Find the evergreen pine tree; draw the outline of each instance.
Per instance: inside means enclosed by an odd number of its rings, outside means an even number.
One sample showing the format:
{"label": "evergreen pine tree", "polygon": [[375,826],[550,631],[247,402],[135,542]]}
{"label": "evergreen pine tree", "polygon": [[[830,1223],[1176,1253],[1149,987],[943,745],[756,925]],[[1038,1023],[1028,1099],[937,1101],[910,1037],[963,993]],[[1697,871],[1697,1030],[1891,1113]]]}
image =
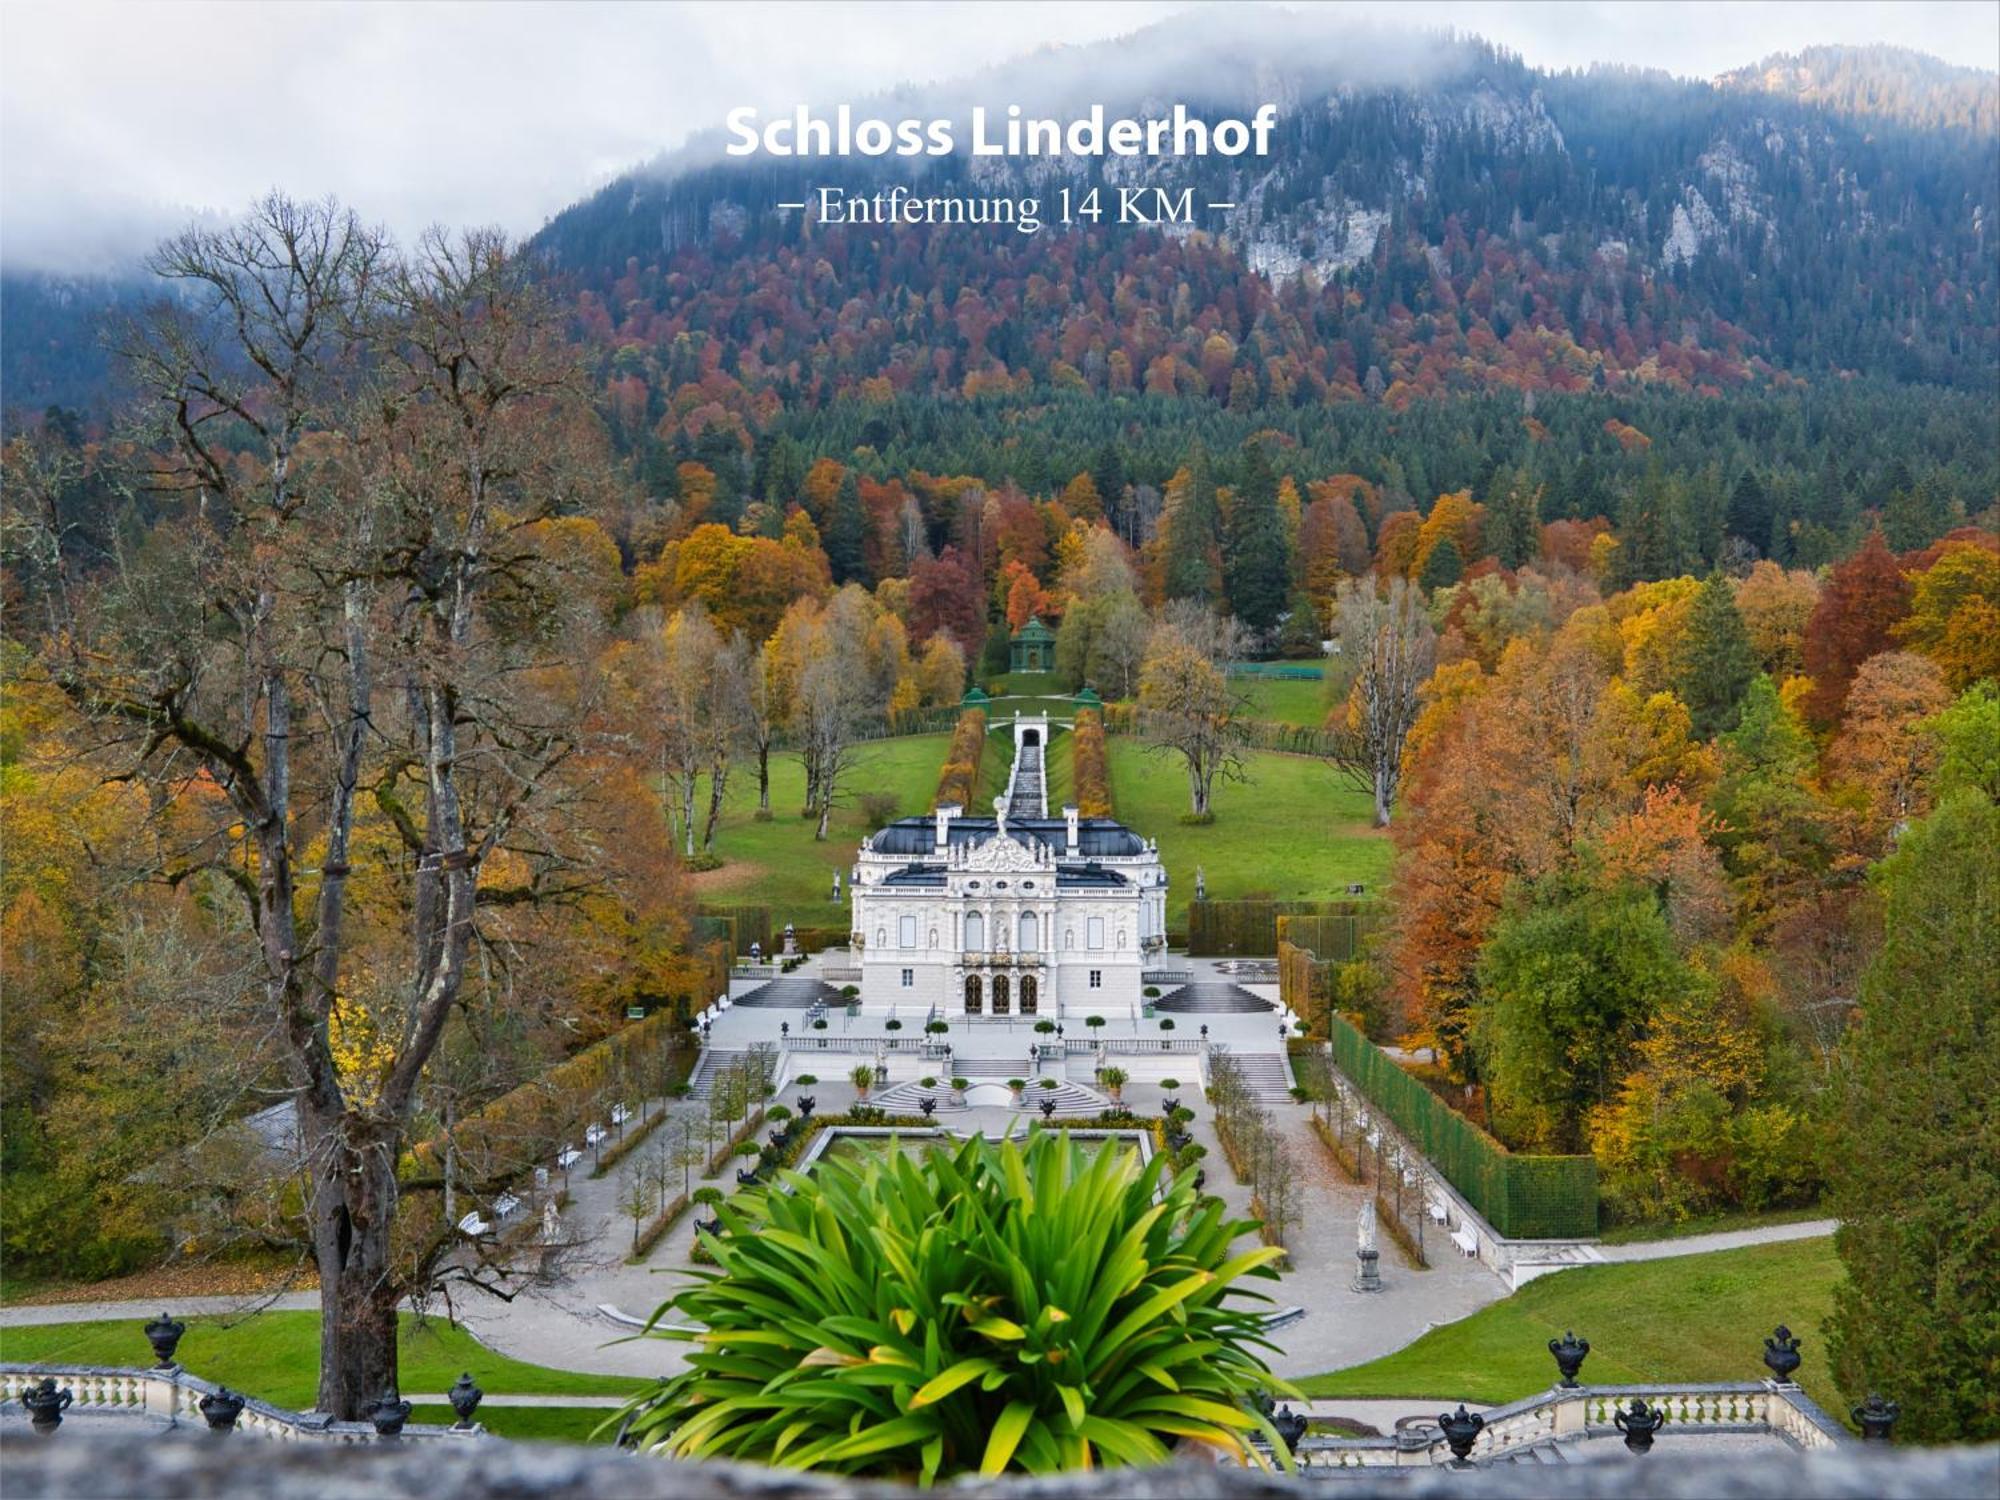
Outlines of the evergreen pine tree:
{"label": "evergreen pine tree", "polygon": [[1843,1048],[1844,1139],[1830,1157],[1834,1173],[1831,1209],[1841,1221],[1834,1243],[1848,1276],[1837,1289],[1829,1334],[1835,1376],[1851,1399],[1879,1390],[1903,1408],[1896,1437],[1922,1443],[1991,1441],[2000,1437],[2000,1403],[1993,1386],[1996,1330],[2000,1330],[2000,1283],[1991,1260],[1995,1202],[2000,1202],[2000,1071],[1994,1064],[2000,999],[1992,977],[2000,971],[2000,860],[2000,806],[1974,788],[1948,794],[1936,811],[1904,833],[1895,853],[1875,868],[1873,879],[1884,900],[1884,945],[1862,979],[1860,1018]]}
{"label": "evergreen pine tree", "polygon": [[1745,693],[1757,672],[1757,657],[1726,577],[1713,573],[1703,582],[1691,605],[1684,633],[1674,653],[1674,688],[1689,710],[1695,733],[1705,740],[1736,727]]}
{"label": "evergreen pine tree", "polygon": [[1950,502],[1939,472],[1933,468],[1918,482],[1892,494],[1884,511],[1882,529],[1889,546],[1899,552],[1914,551],[1927,546],[1950,529],[1952,519]]}
{"label": "evergreen pine tree", "polygon": [[1731,494],[1727,518],[1728,533],[1749,543],[1762,555],[1767,554],[1771,546],[1773,510],[1771,499],[1753,471],[1746,470],[1739,478]]}
{"label": "evergreen pine tree", "polygon": [[1538,553],[1540,542],[1540,514],[1544,491],[1523,468],[1498,474],[1488,507],[1484,533],[1490,538],[1494,557],[1507,569],[1518,569],[1533,560]]}
{"label": "evergreen pine tree", "polygon": [[1214,563],[1218,545],[1219,515],[1217,501],[1205,451],[1198,442],[1189,454],[1187,466],[1189,477],[1185,493],[1167,518],[1168,537],[1163,581],[1165,597],[1194,599],[1206,603],[1215,603]]}
{"label": "evergreen pine tree", "polygon": [[1277,501],[1277,477],[1261,442],[1246,444],[1244,478],[1231,510],[1224,554],[1225,577],[1230,610],[1254,630],[1265,632],[1275,627],[1286,606],[1290,569],[1285,533]]}
{"label": "evergreen pine tree", "polygon": [[833,581],[837,586],[852,581],[864,582],[866,518],[859,494],[857,476],[850,468],[845,475],[837,492],[823,542]]}
{"label": "evergreen pine tree", "polygon": [[1107,442],[1100,447],[1092,465],[1091,475],[1104,512],[1114,531],[1130,540],[1131,536],[1129,505],[1126,494],[1128,479],[1121,454],[1114,444]]}
{"label": "evergreen pine tree", "polygon": [[1464,569],[1462,556],[1455,540],[1448,535],[1441,539],[1428,555],[1417,581],[1426,592],[1454,585],[1462,580]]}

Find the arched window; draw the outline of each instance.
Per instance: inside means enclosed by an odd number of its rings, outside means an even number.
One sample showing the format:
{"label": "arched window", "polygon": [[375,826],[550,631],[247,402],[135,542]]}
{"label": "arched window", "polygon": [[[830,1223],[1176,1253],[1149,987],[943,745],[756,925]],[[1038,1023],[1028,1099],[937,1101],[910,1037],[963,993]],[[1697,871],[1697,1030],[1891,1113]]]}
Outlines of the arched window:
{"label": "arched window", "polygon": [[983,951],[985,946],[984,920],[982,914],[973,911],[966,916],[965,925],[964,949],[969,952]]}
{"label": "arched window", "polygon": [[1032,976],[1023,976],[1020,981],[1020,1011],[1023,1015],[1036,1014],[1038,1007],[1038,980]]}
{"label": "arched window", "polygon": [[997,1016],[1008,1014],[1010,1009],[1009,980],[1005,975],[994,975],[992,982],[992,1014]]}
{"label": "arched window", "polygon": [[1019,917],[1017,950],[1024,953],[1036,953],[1039,948],[1039,919],[1034,912],[1023,912]]}
{"label": "arched window", "polygon": [[979,975],[970,975],[965,978],[964,993],[964,1012],[969,1015],[981,1014],[982,1008],[982,981]]}

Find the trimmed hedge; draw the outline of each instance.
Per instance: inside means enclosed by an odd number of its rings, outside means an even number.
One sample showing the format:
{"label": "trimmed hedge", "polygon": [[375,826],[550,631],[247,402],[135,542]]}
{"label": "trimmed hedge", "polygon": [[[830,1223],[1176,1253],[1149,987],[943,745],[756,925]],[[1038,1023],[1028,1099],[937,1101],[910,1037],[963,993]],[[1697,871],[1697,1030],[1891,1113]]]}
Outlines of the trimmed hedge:
{"label": "trimmed hedge", "polygon": [[691,1198],[688,1194],[676,1195],[640,1233],[636,1246],[627,1259],[627,1264],[635,1264],[643,1261],[690,1206]]}
{"label": "trimmed hedge", "polygon": [[1267,956],[1279,953],[1280,918],[1314,917],[1344,919],[1354,927],[1357,941],[1383,919],[1379,903],[1350,900],[1314,901],[1283,901],[1251,899],[1194,901],[1189,902],[1187,950],[1191,956]]}
{"label": "trimmed hedge", "polygon": [[955,803],[968,813],[974,812],[982,757],[984,752],[987,729],[986,715],[981,709],[965,709],[957,720],[939,777],[934,806]]}
{"label": "trimmed hedge", "polygon": [[1079,709],[1076,714],[1073,732],[1074,796],[1081,816],[1087,818],[1114,817],[1103,721],[1099,713],[1090,709]]}
{"label": "trimmed hedge", "polygon": [[[765,958],[775,958],[782,947],[783,924],[775,921],[768,905],[739,905],[704,909],[700,921],[717,923],[725,936],[736,959],[747,961],[751,942],[757,942]],[[852,934],[847,926],[829,927],[795,927],[794,936],[801,953],[817,953],[828,947],[844,946]],[[718,984],[716,992],[721,994],[722,986]]]}
{"label": "trimmed hedge", "polygon": [[1276,918],[1275,929],[1280,951],[1287,942],[1310,952],[1322,962],[1350,962],[1364,955],[1366,940],[1382,925],[1385,914],[1378,906],[1346,903],[1350,909],[1342,912],[1282,913]]}
{"label": "trimmed hedge", "polygon": [[[1359,1091],[1384,1114],[1501,1236],[1512,1239],[1561,1239],[1591,1237],[1598,1232],[1597,1166],[1593,1156],[1518,1156],[1455,1111],[1337,1013],[1328,1018],[1333,1061]],[[1296,1010],[1309,999],[1298,987],[1314,965],[1313,954],[1288,943],[1280,964],[1281,995]]]}

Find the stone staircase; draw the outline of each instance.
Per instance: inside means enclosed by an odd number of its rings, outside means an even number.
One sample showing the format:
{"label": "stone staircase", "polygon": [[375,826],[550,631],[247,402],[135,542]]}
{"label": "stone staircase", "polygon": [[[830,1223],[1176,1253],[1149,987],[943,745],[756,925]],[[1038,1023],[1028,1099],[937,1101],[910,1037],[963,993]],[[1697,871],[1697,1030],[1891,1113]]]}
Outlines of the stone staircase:
{"label": "stone staircase", "polygon": [[706,1100],[711,1093],[715,1079],[722,1073],[744,1060],[748,1055],[747,1049],[730,1050],[708,1049],[703,1052],[690,1076],[688,1098]]}
{"label": "stone staircase", "polygon": [[842,1003],[842,996],[837,988],[814,976],[794,974],[779,976],[731,1000],[731,1005],[758,1008],[807,1009],[816,1002],[824,1002],[830,1006]]}
{"label": "stone staircase", "polygon": [[1246,1053],[1232,1052],[1229,1056],[1259,1104],[1291,1103],[1291,1089],[1294,1083],[1287,1056],[1279,1053]]}
{"label": "stone staircase", "polygon": [[1008,809],[1008,819],[1042,818],[1047,816],[1044,773],[1044,746],[1037,744],[1022,744],[1018,749],[1009,785],[1010,799]]}
{"label": "stone staircase", "polygon": [[1163,1014],[1232,1014],[1273,1012],[1277,1008],[1273,1003],[1236,984],[1211,980],[1199,980],[1181,986],[1154,1003],[1155,1012]]}

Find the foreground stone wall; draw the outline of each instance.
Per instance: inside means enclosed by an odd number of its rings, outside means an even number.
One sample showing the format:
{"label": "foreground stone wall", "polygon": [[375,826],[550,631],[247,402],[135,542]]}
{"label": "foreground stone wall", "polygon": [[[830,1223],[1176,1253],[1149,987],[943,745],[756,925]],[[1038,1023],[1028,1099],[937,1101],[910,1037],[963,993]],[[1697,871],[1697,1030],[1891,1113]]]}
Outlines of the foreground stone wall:
{"label": "foreground stone wall", "polygon": [[[146,1496],[166,1500],[239,1496],[270,1500],[321,1500],[329,1494],[364,1494],[384,1500],[871,1500],[911,1500],[915,1491],[888,1483],[843,1481],[728,1464],[673,1464],[601,1449],[492,1441],[449,1448],[436,1444],[339,1449],[177,1435],[114,1439],[77,1433],[42,1439],[16,1430],[0,1436],[0,1468],[7,1494],[48,1498]],[[957,1493],[1007,1500],[1296,1500],[1334,1494],[1345,1500],[1441,1500],[1474,1496],[1502,1500],[1807,1500],[1951,1500],[2000,1493],[2000,1445],[1979,1448],[1869,1451],[1747,1459],[1670,1454],[1576,1466],[1386,1472],[1318,1484],[1190,1464],[1145,1472],[1119,1471],[952,1486]]]}

